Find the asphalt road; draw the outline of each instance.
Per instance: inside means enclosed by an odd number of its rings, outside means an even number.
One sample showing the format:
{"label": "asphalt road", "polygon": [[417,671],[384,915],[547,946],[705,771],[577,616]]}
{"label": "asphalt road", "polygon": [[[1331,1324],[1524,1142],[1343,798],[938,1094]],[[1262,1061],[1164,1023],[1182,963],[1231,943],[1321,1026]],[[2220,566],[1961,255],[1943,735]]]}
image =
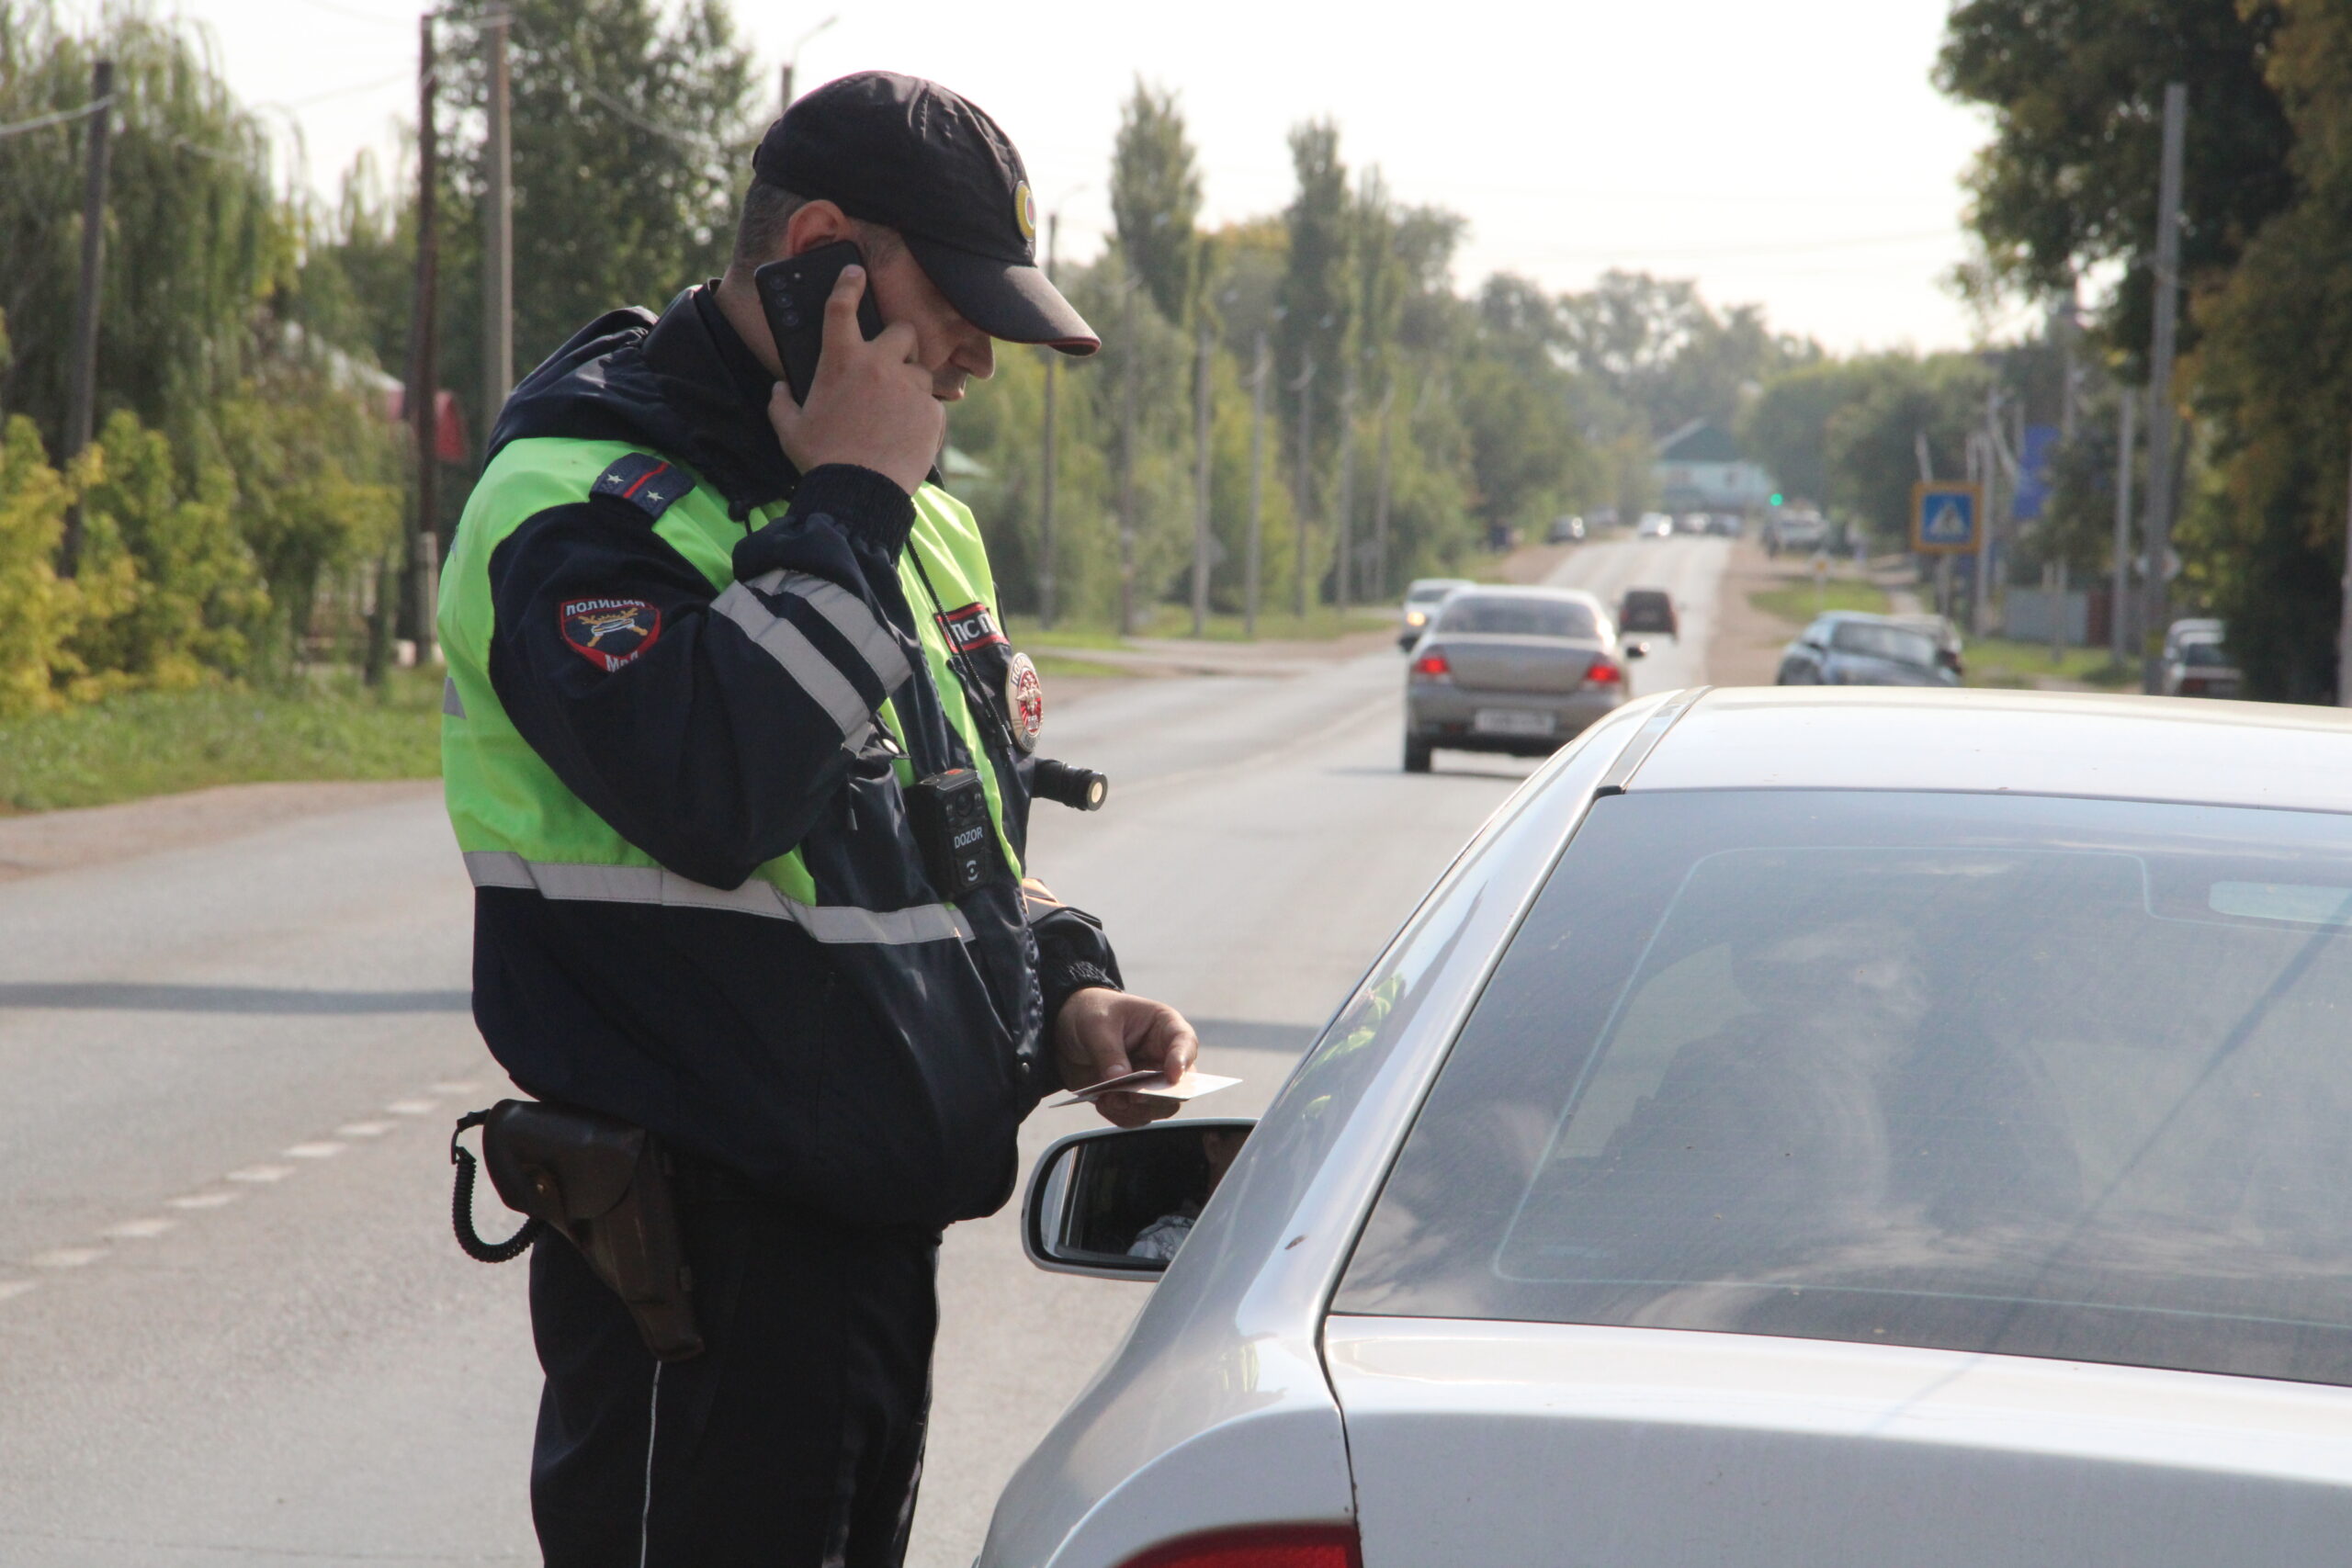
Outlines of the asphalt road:
{"label": "asphalt road", "polygon": [[[534,1562],[523,1484],[537,1382],[523,1308],[521,1266],[492,1269],[463,1259],[446,1232],[448,1121],[503,1091],[466,1013],[469,894],[434,791],[424,786],[184,847],[0,883],[0,1563],[60,1568],[183,1568],[223,1564]],[[1433,776],[1398,772],[1401,660],[1382,652],[1276,679],[1192,677],[1122,684],[1048,715],[1047,750],[1114,774],[1113,805],[1091,818],[1040,807],[1033,867],[1064,897],[1105,918],[1134,987],[1183,1007],[1207,1041],[1206,1066],[1245,1078],[1198,1113],[1248,1113],[1261,1107],[1392,929],[1530,764],[1442,753]],[[933,1437],[912,1561],[921,1568],[967,1564],[1001,1483],[1125,1331],[1144,1287],[1041,1275],[1024,1264],[1009,1213],[950,1233]],[[1637,690],[1697,679],[1720,542],[1588,545],[1555,579],[1613,594],[1627,585],[1668,586],[1684,604],[1686,636],[1638,668]],[[1032,1119],[1033,1149],[1091,1116],[1069,1109]]]}

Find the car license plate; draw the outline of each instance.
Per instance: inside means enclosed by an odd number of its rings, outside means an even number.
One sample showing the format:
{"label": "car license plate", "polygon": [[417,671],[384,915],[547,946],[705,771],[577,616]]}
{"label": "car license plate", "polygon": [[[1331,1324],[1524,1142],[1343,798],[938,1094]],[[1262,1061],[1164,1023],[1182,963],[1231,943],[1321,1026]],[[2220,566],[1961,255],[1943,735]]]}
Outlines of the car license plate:
{"label": "car license plate", "polygon": [[1535,737],[1553,735],[1556,726],[1555,716],[1548,712],[1510,709],[1479,709],[1475,713],[1473,728],[1476,734]]}

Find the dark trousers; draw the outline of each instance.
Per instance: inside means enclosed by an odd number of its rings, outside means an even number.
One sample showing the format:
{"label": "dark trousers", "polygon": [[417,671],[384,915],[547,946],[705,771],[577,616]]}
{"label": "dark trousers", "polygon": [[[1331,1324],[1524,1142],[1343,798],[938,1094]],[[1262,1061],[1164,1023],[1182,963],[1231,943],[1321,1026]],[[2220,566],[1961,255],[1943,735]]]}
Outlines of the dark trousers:
{"label": "dark trousers", "polygon": [[922,1462],[935,1324],[936,1232],[837,1228],[765,1203],[722,1201],[682,1205],[694,1304],[707,1349],[693,1359],[658,1364],[643,1348],[626,1309],[567,1242],[549,1235],[532,1252],[529,1305],[545,1382],[532,1466],[533,1514],[548,1568],[899,1568],[905,1552]]}

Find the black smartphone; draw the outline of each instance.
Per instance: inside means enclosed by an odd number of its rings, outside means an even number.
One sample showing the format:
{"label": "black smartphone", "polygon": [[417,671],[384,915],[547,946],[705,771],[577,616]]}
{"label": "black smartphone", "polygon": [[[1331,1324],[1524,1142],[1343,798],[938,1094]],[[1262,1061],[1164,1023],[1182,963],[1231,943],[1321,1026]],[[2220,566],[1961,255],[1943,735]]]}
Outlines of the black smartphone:
{"label": "black smartphone", "polygon": [[[754,271],[754,283],[792,394],[798,402],[806,403],[820,357],[827,303],[843,267],[865,264],[856,243],[842,240],[765,265]],[[870,342],[885,328],[874,299],[869,270],[867,288],[859,300],[857,314],[862,335]]]}

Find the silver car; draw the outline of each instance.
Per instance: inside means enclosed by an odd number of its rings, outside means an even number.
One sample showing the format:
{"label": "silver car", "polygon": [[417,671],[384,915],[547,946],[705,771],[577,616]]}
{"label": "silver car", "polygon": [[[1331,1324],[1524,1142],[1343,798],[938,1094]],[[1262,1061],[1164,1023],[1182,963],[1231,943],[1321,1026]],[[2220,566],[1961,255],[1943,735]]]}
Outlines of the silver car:
{"label": "silver car", "polygon": [[1453,592],[1472,585],[1470,580],[1454,578],[1415,579],[1408,587],[1400,614],[1399,648],[1408,651],[1424,633],[1440,604]]}
{"label": "silver car", "polygon": [[1776,684],[1931,686],[1961,684],[1956,654],[1948,664],[1938,637],[1929,631],[1894,617],[1860,612],[1831,612],[1817,617],[1785,648],[1776,676]]}
{"label": "silver car", "polygon": [[1406,772],[1428,773],[1435,747],[1544,756],[1627,699],[1626,664],[1646,651],[1640,644],[1621,644],[1606,609],[1591,594],[1563,589],[1481,587],[1457,590],[1445,599],[1413,650],[1408,676],[1403,766]]}
{"label": "silver car", "polygon": [[1669,695],[1628,705],[1555,757],[1486,827],[1370,970],[1257,1125],[1190,1120],[1079,1135],[1045,1154],[1023,1212],[1030,1252],[1047,1268],[1158,1282],[1125,1343],[1007,1486],[978,1568],[1483,1568],[1502,1564],[1773,1568],[2173,1568],[2339,1562],[2352,1533],[2352,714],[2066,694],[1770,688]]}

